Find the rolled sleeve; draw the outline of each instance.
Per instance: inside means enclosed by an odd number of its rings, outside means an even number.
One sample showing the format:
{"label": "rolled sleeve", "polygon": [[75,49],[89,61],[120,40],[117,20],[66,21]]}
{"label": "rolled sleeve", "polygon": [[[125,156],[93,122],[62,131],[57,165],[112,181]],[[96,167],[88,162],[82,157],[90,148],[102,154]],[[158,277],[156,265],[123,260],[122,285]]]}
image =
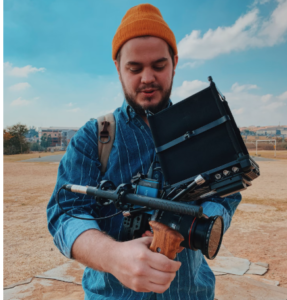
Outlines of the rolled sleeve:
{"label": "rolled sleeve", "polygon": [[[91,229],[101,230],[97,222],[92,220],[86,221],[88,220],[82,220],[74,218],[70,218],[65,221],[65,222],[61,224],[60,228],[57,231],[54,237],[54,242],[55,244],[62,254],[68,258],[73,258],[71,254],[72,247],[74,243],[78,236],[82,234],[84,232]],[[89,217],[85,214],[81,214],[83,215],[77,215],[77,217],[87,218]]]}
{"label": "rolled sleeve", "polygon": [[71,140],[66,153],[62,159],[59,166],[57,180],[55,188],[47,207],[47,212],[48,228],[54,239],[55,244],[62,254],[71,259],[71,250],[74,243],[78,236],[84,232],[91,229],[101,230],[99,224],[94,220],[83,220],[71,217],[63,212],[59,207],[56,200],[57,195],[62,208],[70,214],[79,217],[89,219],[98,217],[97,207],[95,205],[95,199],[91,196],[80,194],[76,194],[63,189],[58,195],[58,190],[65,184],[73,184],[85,186],[97,186],[102,177],[100,171],[101,165],[98,159],[97,130],[97,121],[90,121],[81,128]]}
{"label": "rolled sleeve", "polygon": [[234,194],[224,198],[216,197],[211,198],[200,205],[203,207],[203,212],[208,216],[213,216],[218,215],[222,217],[224,222],[224,234],[230,226],[232,218],[234,214],[237,207],[241,201],[242,197],[240,193],[236,193]]}

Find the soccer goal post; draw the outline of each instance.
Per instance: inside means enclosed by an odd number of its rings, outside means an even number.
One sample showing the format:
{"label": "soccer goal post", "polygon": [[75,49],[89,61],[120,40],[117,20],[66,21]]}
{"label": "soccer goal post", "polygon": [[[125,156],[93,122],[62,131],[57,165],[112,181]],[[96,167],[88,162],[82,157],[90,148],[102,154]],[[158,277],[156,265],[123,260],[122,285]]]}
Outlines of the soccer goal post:
{"label": "soccer goal post", "polygon": [[256,140],[256,157],[258,155],[257,146],[258,142],[275,142],[274,147],[274,157],[276,157],[276,139],[272,139],[270,140]]}

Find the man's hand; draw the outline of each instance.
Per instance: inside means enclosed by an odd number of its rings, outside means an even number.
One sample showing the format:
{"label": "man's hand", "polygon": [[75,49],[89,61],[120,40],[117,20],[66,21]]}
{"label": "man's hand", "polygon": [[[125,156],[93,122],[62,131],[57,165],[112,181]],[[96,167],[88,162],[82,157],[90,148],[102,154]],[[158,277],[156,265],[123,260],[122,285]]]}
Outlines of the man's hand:
{"label": "man's hand", "polygon": [[113,263],[110,266],[110,273],[114,275],[119,281],[127,287],[137,292],[149,292],[162,293],[166,291],[169,287],[176,275],[176,270],[177,272],[181,265],[180,261],[174,261],[161,254],[152,252],[149,248],[152,241],[152,237],[143,237],[130,241],[119,243],[118,244],[114,252],[114,257],[110,258]]}
{"label": "man's hand", "polygon": [[72,248],[72,257],[83,264],[93,269],[113,274],[123,285],[137,292],[149,292],[162,293],[168,289],[178,270],[182,266],[180,262],[171,260],[165,256],[159,253],[152,252],[149,248],[152,241],[152,236],[148,236],[125,242],[118,242],[114,240],[109,236],[97,230],[88,230],[81,234],[76,240]]}
{"label": "man's hand", "polygon": [[[151,231],[147,231],[141,235],[143,236],[141,237],[149,237],[147,236],[153,237],[153,233]],[[179,250],[178,248],[177,253],[179,253],[185,248],[183,247],[179,247]]]}

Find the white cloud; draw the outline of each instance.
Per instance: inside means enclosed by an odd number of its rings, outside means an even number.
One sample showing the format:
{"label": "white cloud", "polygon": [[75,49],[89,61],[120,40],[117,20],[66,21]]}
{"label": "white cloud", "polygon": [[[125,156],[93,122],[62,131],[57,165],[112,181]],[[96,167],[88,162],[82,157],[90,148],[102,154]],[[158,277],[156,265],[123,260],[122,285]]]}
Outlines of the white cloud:
{"label": "white cloud", "polygon": [[17,91],[24,90],[32,86],[30,84],[26,82],[21,82],[23,83],[18,83],[9,87],[9,90],[12,91]]}
{"label": "white cloud", "polygon": [[123,101],[123,97],[122,93],[119,92],[113,99],[115,102],[122,102]]}
{"label": "white cloud", "polygon": [[[266,94],[264,95],[258,95],[258,91],[254,92],[259,86],[252,84],[246,84],[240,85],[236,83],[231,86],[229,91],[223,93],[233,114],[238,126],[249,126],[250,124],[261,125],[277,125],[281,120],[281,124],[286,123],[287,117],[287,101],[281,101],[287,98],[287,91],[279,95]],[[210,84],[197,80],[192,81],[184,81],[181,86],[176,87],[172,96],[174,96],[176,101],[172,97],[172,101],[175,103],[207,87]]]}
{"label": "white cloud", "polygon": [[182,100],[187,97],[209,86],[210,85],[206,82],[203,82],[198,80],[194,80],[192,81],[184,81],[180,87],[176,87],[172,92],[172,97],[178,98],[178,100]]}
{"label": "white cloud", "polygon": [[259,16],[259,9],[255,8],[237,19],[233,25],[228,27],[219,27],[215,30],[209,29],[205,34],[201,35],[201,31],[197,30],[193,30],[190,34],[185,36],[178,44],[179,57],[182,59],[207,60],[222,54],[226,54],[235,51],[242,51],[249,48],[262,47],[270,47],[283,42],[287,31],[287,0],[279,0],[276,8],[266,20]]}
{"label": "white cloud", "polygon": [[271,103],[266,106],[261,107],[261,109],[266,110],[271,110],[271,111],[281,107],[285,106],[287,105],[281,102],[273,102]]}
{"label": "white cloud", "polygon": [[267,95],[263,95],[261,98],[261,101],[265,103],[269,101],[273,98],[273,95],[271,94],[265,94]]}
{"label": "white cloud", "polygon": [[260,5],[262,5],[271,1],[272,0],[255,0],[253,4],[251,5],[254,6],[255,6],[259,4]]}
{"label": "white cloud", "polygon": [[203,64],[205,62],[203,61],[192,61],[194,62],[190,62],[184,63],[185,64],[179,66],[178,68],[181,69],[188,67],[190,68],[194,68],[199,66]]}
{"label": "white cloud", "polygon": [[19,67],[13,67],[13,65],[9,62],[5,62],[4,65],[4,73],[9,76],[16,77],[28,77],[29,74],[39,72],[44,72],[45,70],[45,68],[39,68],[33,67],[30,65],[25,66],[21,68]]}
{"label": "white cloud", "polygon": [[256,85],[247,84],[245,85],[239,85],[237,82],[233,84],[231,88],[232,91],[236,93],[241,92],[245,90],[258,89],[258,86]]}
{"label": "white cloud", "polygon": [[112,113],[116,110],[114,109],[110,109],[112,110],[107,110],[101,111],[98,113],[96,118],[100,117],[98,116],[103,116],[108,114],[111,113]]}
{"label": "white cloud", "polygon": [[27,100],[21,98],[21,97],[17,98],[16,100],[12,101],[11,106],[26,106],[30,104],[32,102]]}
{"label": "white cloud", "polygon": [[67,104],[68,107],[72,107],[74,104],[70,102],[70,103]]}
{"label": "white cloud", "polygon": [[285,91],[285,92],[278,96],[278,99],[283,101],[286,100],[287,100],[287,91]]}
{"label": "white cloud", "polygon": [[232,110],[233,114],[238,115],[242,114],[244,112],[244,108],[238,108],[240,109],[236,109]]}
{"label": "white cloud", "polygon": [[80,109],[79,107],[78,107],[76,108],[74,108],[67,111],[70,112],[75,113],[81,110]]}

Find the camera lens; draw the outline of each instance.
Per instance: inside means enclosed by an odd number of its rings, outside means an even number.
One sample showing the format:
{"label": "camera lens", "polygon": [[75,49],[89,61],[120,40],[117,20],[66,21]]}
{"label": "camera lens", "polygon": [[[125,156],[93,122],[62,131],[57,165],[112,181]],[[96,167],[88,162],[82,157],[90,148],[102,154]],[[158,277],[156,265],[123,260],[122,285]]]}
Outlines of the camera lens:
{"label": "camera lens", "polygon": [[223,232],[223,221],[222,217],[218,216],[214,216],[207,219],[205,218],[194,218],[191,225],[189,232],[189,239],[188,243],[190,248],[194,250],[200,249],[205,256],[209,259],[213,259],[217,254],[219,250],[221,244]]}
{"label": "camera lens", "polygon": [[160,222],[170,227],[170,228],[174,228],[173,224],[177,224],[177,231],[182,235],[184,239],[180,245],[188,249],[195,250],[199,250],[209,259],[214,259],[219,251],[222,240],[224,224],[221,216],[214,216],[207,218],[203,217],[199,218],[186,215],[178,215],[168,212],[160,212],[158,220]]}

